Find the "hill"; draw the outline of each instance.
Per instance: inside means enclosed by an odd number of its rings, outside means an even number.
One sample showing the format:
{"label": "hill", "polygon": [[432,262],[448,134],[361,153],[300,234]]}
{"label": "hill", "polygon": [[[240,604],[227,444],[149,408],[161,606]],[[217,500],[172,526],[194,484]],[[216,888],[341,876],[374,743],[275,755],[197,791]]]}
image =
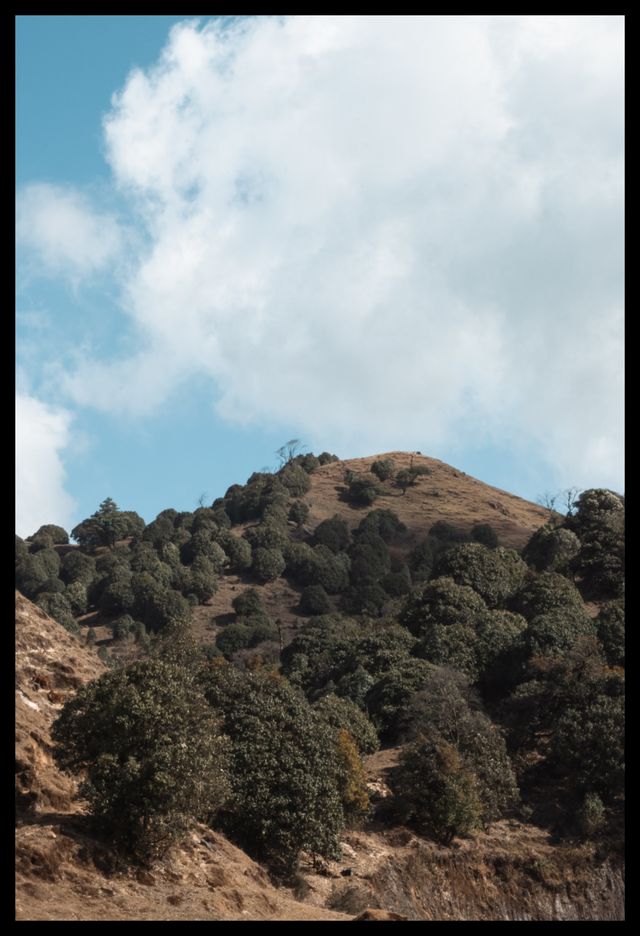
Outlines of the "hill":
{"label": "hill", "polygon": [[[308,515],[301,529],[289,524],[289,537],[292,542],[310,542],[317,527],[321,522],[336,516],[345,521],[352,531],[369,511],[376,509],[392,510],[406,529],[394,541],[392,553],[403,562],[415,546],[425,538],[433,524],[448,523],[463,537],[477,524],[487,524],[494,530],[501,546],[521,550],[532,534],[553,514],[548,509],[489,485],[439,460],[415,453],[395,451],[354,459],[333,461],[316,467],[309,475],[310,489],[298,498],[308,509]],[[202,605],[193,609],[194,628],[199,641],[208,645],[234,617],[232,602],[245,587],[259,587],[263,607],[271,618],[281,620],[285,644],[308,618],[299,608],[300,592],[283,576],[271,582],[257,583],[248,573],[235,573],[227,570],[220,578],[216,594]],[[412,467],[429,471],[404,492],[390,480],[378,483],[380,493],[371,506],[354,505],[347,500],[345,477],[349,472],[373,478],[371,467],[374,462],[391,459],[397,472]],[[90,627],[95,630],[98,644],[108,646],[118,655],[130,655],[132,650],[112,644],[109,616],[96,611],[80,619],[85,637]],[[235,523],[231,532],[239,538],[258,523],[252,521]],[[58,547],[62,552],[74,547]]]}

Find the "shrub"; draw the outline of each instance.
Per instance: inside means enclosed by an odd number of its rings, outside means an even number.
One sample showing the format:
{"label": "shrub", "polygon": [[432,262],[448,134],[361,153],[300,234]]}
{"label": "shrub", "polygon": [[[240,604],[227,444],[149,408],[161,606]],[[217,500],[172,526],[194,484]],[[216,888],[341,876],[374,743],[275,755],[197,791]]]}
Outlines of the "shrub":
{"label": "shrub", "polygon": [[70,604],[73,615],[77,616],[86,614],[88,607],[87,589],[85,585],[78,581],[76,581],[67,586],[65,592]]}
{"label": "shrub", "polygon": [[578,828],[587,839],[598,836],[604,829],[606,825],[606,811],[603,802],[597,793],[589,792],[585,796],[581,807],[578,812],[577,819]]}
{"label": "shrub", "polygon": [[251,627],[243,621],[238,621],[230,624],[216,636],[216,645],[223,654],[228,657],[239,650],[249,647],[253,632]]}
{"label": "shrub", "polygon": [[504,606],[505,602],[515,594],[522,585],[527,572],[526,565],[515,551],[501,547],[491,549],[478,543],[468,543],[450,549],[439,558],[436,564],[436,575],[441,576],[449,576],[460,585],[470,586],[482,597],[488,606],[493,608]]}
{"label": "shrub", "polygon": [[[108,578],[106,586],[102,590],[97,603],[99,608],[107,614],[118,615],[131,612],[136,608],[136,597],[134,593],[131,573],[124,572],[116,577]],[[151,579],[157,589],[161,587]],[[140,573],[140,575],[147,575],[147,573]]]}
{"label": "shrub", "polygon": [[29,549],[27,543],[21,537],[16,534],[15,537],[15,556],[16,562],[18,559],[25,558],[29,553]]}
{"label": "shrub", "polygon": [[400,716],[410,697],[427,683],[434,670],[433,665],[421,659],[407,658],[397,662],[395,666],[377,680],[368,692],[365,699],[366,709],[384,741],[396,741],[400,726]]}
{"label": "shrub", "polygon": [[65,545],[69,543],[69,537],[67,533],[62,527],[48,523],[47,525],[41,526],[35,534],[28,538],[31,542],[42,536],[46,536],[50,538],[53,544],[60,545]]}
{"label": "shrub", "polygon": [[584,609],[570,606],[554,609],[533,618],[524,633],[524,643],[529,654],[537,654],[551,652],[555,653],[565,651],[574,643],[577,638],[595,634],[595,624]]}
{"label": "shrub", "polygon": [[68,584],[78,581],[88,587],[96,575],[96,564],[93,558],[84,554],[78,548],[65,554],[61,561],[59,574],[61,579]]}
{"label": "shrub", "polygon": [[326,614],[331,611],[331,604],[326,591],[321,585],[310,585],[303,590],[300,599],[300,608],[303,614],[316,615]]}
{"label": "shrub", "polygon": [[325,465],[333,462],[340,461],[337,455],[326,452],[319,453],[318,460],[321,465]]}
{"label": "shrub", "polygon": [[449,845],[455,836],[467,833],[479,825],[482,811],[475,775],[465,766],[455,747],[440,739],[426,738],[409,747],[403,752],[394,783],[394,791],[398,799],[398,809],[405,821],[416,827],[418,831],[433,837],[444,845]]}
{"label": "shrub", "polygon": [[382,482],[391,478],[392,478],[395,470],[395,462],[391,459],[378,459],[372,463],[370,471]]}
{"label": "shrub", "polygon": [[334,553],[339,553],[345,551],[349,546],[351,542],[351,536],[348,524],[341,518],[334,514],[334,517],[323,521],[317,526],[314,532],[314,543],[324,545]]}
{"label": "shrub", "polygon": [[434,664],[454,666],[476,679],[479,673],[477,625],[487,613],[486,605],[480,596],[468,586],[458,585],[450,578],[438,578],[416,590],[407,598],[400,615],[400,622],[420,639],[419,654]]}
{"label": "shrub", "polygon": [[337,789],[341,803],[345,822],[349,824],[358,823],[367,813],[369,809],[369,798],[367,790],[366,778],[360,755],[354,739],[348,730],[340,728],[335,739],[336,755],[336,768]]}
{"label": "shrub", "polygon": [[259,592],[253,588],[248,588],[236,596],[232,601],[232,605],[236,614],[240,617],[246,617],[253,614],[261,612],[263,609]]}
{"label": "shrub", "polygon": [[474,524],[471,530],[471,536],[474,541],[492,549],[498,546],[498,537],[495,531],[491,525],[484,523]]}
{"label": "shrub", "polygon": [[514,609],[530,620],[537,616],[561,609],[572,608],[578,610],[584,610],[584,605],[580,594],[576,588],[570,581],[560,574],[551,572],[545,572],[525,583],[521,590],[515,595],[513,601]]}
{"label": "shrub", "polygon": [[299,527],[303,526],[307,520],[309,515],[310,509],[308,505],[302,501],[297,500],[292,503],[287,516],[288,520],[294,523]]}
{"label": "shrub", "polygon": [[225,533],[221,538],[220,543],[229,559],[229,570],[236,573],[245,571],[251,567],[253,558],[251,546],[245,539],[234,536],[232,533]]}
{"label": "shrub", "polygon": [[349,480],[347,494],[348,499],[352,504],[359,505],[369,505],[373,503],[380,493],[377,484],[368,477],[356,475]]}
{"label": "shrub", "polygon": [[218,577],[216,574],[216,567],[212,561],[206,556],[199,554],[194,559],[190,568],[190,593],[194,595],[200,604],[203,604],[211,598],[216,593],[218,586]]}
{"label": "shrub", "polygon": [[61,769],[87,772],[81,791],[88,800],[94,820],[124,854],[137,862],[148,864],[184,833],[192,817],[203,819],[214,813],[226,794],[225,751],[213,713],[185,671],[156,660],[136,663],[126,669],[116,669],[81,687],[74,698],[67,702],[53,727],[54,756]]}
{"label": "shrub", "polygon": [[141,517],[132,511],[121,511],[111,498],[107,498],[93,515],[76,526],[71,532],[71,536],[79,543],[82,548],[94,549],[100,546],[107,546],[112,550],[117,540],[132,536],[138,536],[142,534],[145,524]]}
{"label": "shrub", "polygon": [[297,497],[302,496],[308,492],[311,486],[309,475],[299,464],[292,464],[290,463],[282,469],[278,477],[290,496]]}
{"label": "shrub", "polygon": [[597,635],[603,647],[607,662],[612,666],[625,667],[625,614],[624,599],[609,602],[602,607],[596,621]]}
{"label": "shrub", "polygon": [[258,548],[283,550],[287,545],[289,541],[286,532],[279,526],[269,523],[263,523],[245,530],[244,537],[254,550]]}
{"label": "shrub", "polygon": [[376,751],[379,746],[377,734],[373,725],[358,705],[349,698],[339,697],[333,693],[331,693],[320,698],[313,706],[315,712],[329,725],[336,731],[343,729],[349,732],[361,754],[370,754]]}
{"label": "shrub", "polygon": [[38,595],[35,602],[48,614],[68,631],[75,634],[79,633],[79,628],[74,618],[70,602],[65,594],[43,592]]}
{"label": "shrub", "polygon": [[252,571],[254,575],[259,581],[264,583],[275,580],[284,572],[286,564],[281,551],[277,549],[267,549],[258,547],[253,554]]}
{"label": "shrub", "polygon": [[125,640],[130,634],[134,635],[136,623],[129,613],[115,619],[111,624],[113,639],[117,641]]}
{"label": "shrub", "polygon": [[569,569],[571,561],[576,557],[580,549],[580,542],[575,533],[564,527],[558,526],[557,521],[550,521],[532,535],[522,552],[523,559],[539,572],[554,572],[565,573]]}
{"label": "shrub", "polygon": [[368,542],[370,534],[374,534],[388,544],[394,541],[397,535],[406,531],[405,526],[394,512],[388,509],[377,509],[368,513],[363,519],[356,530],[355,537],[359,542]]}
{"label": "shrub", "polygon": [[278,675],[234,671],[232,667],[224,666],[210,670],[206,677],[206,695],[212,707],[222,715],[225,734],[231,739],[231,796],[220,816],[223,827],[250,853],[269,862],[274,870],[289,873],[294,869],[301,849],[329,856],[337,856],[339,835],[344,825],[344,813],[338,788],[339,772],[333,731],[313,711],[302,695]]}

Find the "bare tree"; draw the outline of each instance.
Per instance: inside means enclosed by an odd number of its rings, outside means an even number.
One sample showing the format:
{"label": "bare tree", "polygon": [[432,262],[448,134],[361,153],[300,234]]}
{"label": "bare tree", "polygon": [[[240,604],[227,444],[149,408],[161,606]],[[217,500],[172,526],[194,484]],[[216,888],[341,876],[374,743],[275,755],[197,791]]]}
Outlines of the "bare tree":
{"label": "bare tree", "polygon": [[304,443],[299,439],[291,439],[278,449],[276,453],[279,459],[279,469],[290,463],[297,455],[302,454],[302,450],[304,447]]}

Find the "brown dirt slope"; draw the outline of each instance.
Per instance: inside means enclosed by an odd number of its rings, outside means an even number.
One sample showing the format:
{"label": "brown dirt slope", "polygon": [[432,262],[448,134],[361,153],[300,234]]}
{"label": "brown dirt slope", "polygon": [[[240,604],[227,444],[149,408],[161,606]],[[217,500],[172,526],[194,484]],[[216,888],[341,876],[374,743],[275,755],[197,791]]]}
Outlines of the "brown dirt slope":
{"label": "brown dirt slope", "polygon": [[[409,452],[391,452],[361,458],[331,463],[316,469],[311,476],[311,489],[303,499],[310,507],[309,527],[314,528],[321,521],[337,513],[353,527],[372,509],[385,508],[393,510],[416,540],[424,538],[432,524],[438,521],[445,521],[467,533],[475,523],[489,523],[495,530],[502,546],[521,549],[532,533],[550,518],[551,512],[545,508],[504,491],[490,486],[439,460]],[[405,494],[390,481],[382,483],[382,494],[371,507],[353,507],[340,498],[346,470],[370,476],[371,465],[378,459],[392,459],[397,470],[411,466],[428,468],[431,474],[419,478],[416,485],[407,489]]]}

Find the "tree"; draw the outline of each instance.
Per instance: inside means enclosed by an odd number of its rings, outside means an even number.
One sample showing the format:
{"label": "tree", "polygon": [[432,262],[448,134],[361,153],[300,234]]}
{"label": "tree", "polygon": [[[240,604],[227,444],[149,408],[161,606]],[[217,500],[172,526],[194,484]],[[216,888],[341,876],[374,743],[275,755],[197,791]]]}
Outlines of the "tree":
{"label": "tree", "polygon": [[347,497],[350,502],[357,505],[369,505],[373,503],[380,493],[378,486],[374,481],[365,476],[356,476],[351,477],[348,481]]}
{"label": "tree", "polygon": [[74,698],[67,702],[53,727],[54,757],[61,768],[70,772],[87,771],[80,792],[88,800],[95,823],[128,858],[147,865],[185,832],[193,818],[205,819],[214,813],[226,795],[226,757],[216,718],[186,671],[159,660],[138,662],[125,669],[116,669],[81,687]]}
{"label": "tree", "polygon": [[263,611],[260,594],[255,588],[248,588],[233,598],[232,603],[234,610],[239,617],[247,617],[253,614]]}
{"label": "tree", "polygon": [[254,575],[260,582],[264,583],[276,580],[284,571],[286,564],[281,551],[278,549],[268,549],[259,547],[254,551],[253,556],[252,571]]}
{"label": "tree", "polygon": [[300,608],[303,613],[309,615],[317,615],[326,614],[331,611],[331,604],[326,591],[321,585],[308,585],[302,592],[300,599]]}
{"label": "tree", "polygon": [[40,527],[32,536],[28,537],[28,541],[35,541],[38,537],[45,536],[49,536],[51,539],[53,544],[58,544],[65,545],[69,543],[69,537],[67,533],[62,527],[52,524],[48,524]]}
{"label": "tree", "polygon": [[449,845],[455,836],[467,833],[479,825],[482,809],[477,787],[477,778],[466,766],[454,746],[439,738],[426,738],[404,749],[394,783],[394,791],[398,800],[397,809],[405,821],[415,826],[417,830],[433,837],[444,845]]}
{"label": "tree", "polygon": [[359,706],[350,699],[337,696],[333,692],[320,698],[313,706],[315,712],[329,725],[337,731],[342,730],[349,731],[361,755],[374,753],[379,747],[377,733],[372,723]]}
{"label": "tree", "polygon": [[568,571],[571,562],[577,555],[580,549],[580,541],[574,532],[564,527],[558,525],[557,521],[551,520],[532,535],[522,552],[523,559],[539,572],[555,572],[564,573]]}
{"label": "tree", "polygon": [[288,514],[287,519],[301,528],[307,520],[309,515],[310,509],[308,505],[302,501],[296,499],[291,506]]}
{"label": "tree", "polygon": [[250,853],[269,862],[274,870],[288,874],[294,869],[301,849],[329,856],[337,856],[339,838],[345,819],[338,786],[340,770],[333,731],[312,709],[301,693],[276,674],[241,672],[225,665],[211,668],[205,676],[205,693],[213,709],[221,714],[225,733],[231,740],[231,795],[220,815],[222,826]]}
{"label": "tree", "polygon": [[289,464],[301,451],[303,444],[300,439],[292,439],[288,441],[276,451],[276,455],[278,456],[280,469]]}
{"label": "tree", "polygon": [[408,487],[416,485],[419,477],[431,474],[431,469],[425,466],[416,466],[412,465],[397,472],[395,479],[396,485],[401,488],[404,496]]}
{"label": "tree", "polygon": [[311,483],[309,475],[300,465],[296,464],[288,463],[279,474],[280,481],[292,497],[301,497],[310,490]]}
{"label": "tree", "polygon": [[345,551],[349,546],[351,542],[351,536],[349,527],[345,520],[336,515],[331,518],[323,521],[316,527],[314,534],[314,543],[323,545],[330,549],[333,553],[339,553]]}
{"label": "tree", "polygon": [[130,511],[122,512],[112,498],[106,498],[100,505],[98,510],[93,515],[76,526],[71,532],[71,536],[79,543],[82,548],[94,549],[100,546],[106,546],[110,549],[114,548],[117,540],[130,536],[141,535],[144,528],[144,521],[134,512]]}
{"label": "tree", "polygon": [[468,543],[452,548],[440,556],[436,564],[436,575],[441,576],[449,576],[460,585],[469,586],[482,597],[490,608],[503,607],[506,601],[514,595],[522,585],[527,573],[527,567],[515,550],[498,547],[491,549],[479,543]]}
{"label": "tree", "polygon": [[372,463],[370,471],[382,482],[391,478],[392,478],[395,470],[395,462],[391,459],[378,459]]}
{"label": "tree", "polygon": [[498,537],[494,529],[490,524],[482,523],[478,523],[473,526],[471,530],[471,536],[474,541],[492,549],[498,546]]}

